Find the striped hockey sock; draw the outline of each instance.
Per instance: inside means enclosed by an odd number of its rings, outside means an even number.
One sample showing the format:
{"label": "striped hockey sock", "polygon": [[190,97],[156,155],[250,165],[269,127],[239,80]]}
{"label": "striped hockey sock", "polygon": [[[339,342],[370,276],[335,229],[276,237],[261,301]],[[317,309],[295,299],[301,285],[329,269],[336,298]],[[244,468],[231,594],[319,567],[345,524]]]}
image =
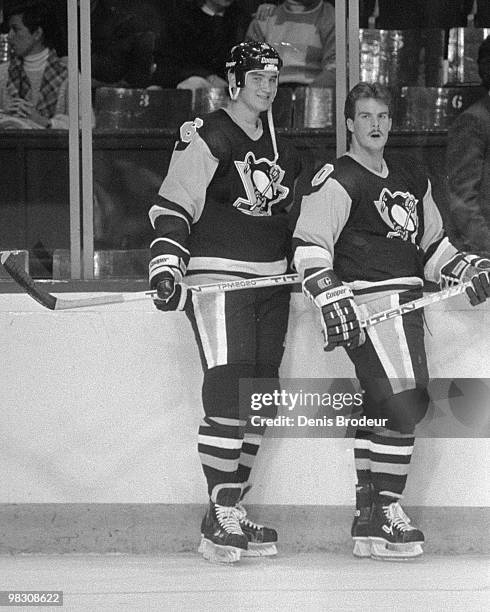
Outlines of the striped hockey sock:
{"label": "striped hockey sock", "polygon": [[239,458],[239,463],[237,473],[237,480],[241,483],[246,483],[249,479],[252,468],[263,438],[261,434],[245,432],[241,452]]}
{"label": "striped hockey sock", "polygon": [[414,444],[414,434],[403,434],[387,430],[373,434],[370,442],[369,453],[371,476],[374,487],[377,492],[388,493],[400,498],[404,490],[409,470]]}
{"label": "striped hockey sock", "polygon": [[243,430],[245,422],[241,420],[221,417],[205,417],[200,425],[198,439],[198,450],[201,462],[208,486],[208,491],[210,495],[216,485],[239,482],[238,477],[238,470],[243,441]]}
{"label": "striped hockey sock", "polygon": [[357,476],[357,482],[359,486],[364,486],[371,483],[370,454],[370,443],[373,432],[369,430],[358,428],[355,435],[354,444],[354,459]]}

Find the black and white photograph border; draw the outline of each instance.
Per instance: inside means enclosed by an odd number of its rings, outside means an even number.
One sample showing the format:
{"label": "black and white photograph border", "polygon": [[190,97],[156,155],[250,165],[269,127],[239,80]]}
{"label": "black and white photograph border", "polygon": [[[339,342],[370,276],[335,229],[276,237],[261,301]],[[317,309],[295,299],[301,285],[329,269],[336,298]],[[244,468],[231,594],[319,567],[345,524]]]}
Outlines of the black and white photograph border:
{"label": "black and white photograph border", "polygon": [[[60,213],[55,187],[65,179],[50,168],[51,161],[38,168],[39,147],[32,129],[17,132],[12,125],[0,135],[0,153],[15,169],[0,175],[1,259],[0,284],[0,607],[104,612],[165,610],[200,611],[338,610],[475,612],[488,609],[490,496],[488,478],[490,396],[464,387],[464,381],[477,381],[482,389],[489,387],[489,305],[470,306],[459,285],[441,296],[435,291],[425,293],[426,348],[431,379],[447,381],[452,390],[448,397],[435,396],[415,442],[410,475],[402,501],[405,518],[424,533],[425,543],[412,558],[376,558],[354,554],[351,527],[356,510],[353,432],[318,434],[318,423],[303,428],[301,436],[266,434],[253,469],[245,502],[249,518],[278,531],[277,555],[243,555],[236,563],[209,562],[200,555],[201,523],[209,501],[197,450],[197,433],[202,421],[202,365],[191,327],[184,313],[156,311],[146,279],[48,281],[29,269],[30,232],[37,237],[35,222],[54,233]],[[281,380],[355,380],[354,368],[342,349],[325,353],[318,312],[295,285],[292,291],[289,321],[280,373]],[[406,304],[373,316],[369,326],[408,311]],[[141,136],[133,133],[123,146],[120,134],[104,146],[109,157],[115,144],[129,148]],[[311,146],[325,147],[319,136],[298,136],[305,156]],[[92,184],[86,168],[90,157],[82,142],[81,183]],[[63,137],[50,128],[44,136],[51,154]],[[14,203],[7,197],[19,175],[24,190]],[[412,135],[418,143],[442,142],[440,129],[431,142],[426,133]],[[121,199],[134,198],[134,191],[122,186]],[[298,281],[293,274],[279,277],[285,285]],[[109,194],[95,185],[99,204]],[[243,0],[242,4],[255,10],[260,2]],[[86,111],[82,131],[94,120]],[[403,147],[411,136],[405,133],[396,146]],[[328,135],[331,152],[335,152],[334,134]],[[152,139],[148,149],[159,150],[160,143]],[[59,149],[64,164],[67,147]],[[366,1],[374,9],[384,3]],[[73,12],[77,0],[67,0]],[[358,3],[346,0],[346,8]],[[10,0],[0,0],[0,9]]]}

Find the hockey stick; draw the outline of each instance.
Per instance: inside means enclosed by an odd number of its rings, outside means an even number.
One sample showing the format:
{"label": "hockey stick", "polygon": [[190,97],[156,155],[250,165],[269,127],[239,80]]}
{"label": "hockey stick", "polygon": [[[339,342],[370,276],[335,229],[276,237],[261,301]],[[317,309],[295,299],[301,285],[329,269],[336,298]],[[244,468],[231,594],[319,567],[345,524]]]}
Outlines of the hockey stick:
{"label": "hockey stick", "polygon": [[[1,262],[8,273],[29,295],[43,306],[51,310],[63,310],[102,305],[145,300],[156,297],[156,291],[137,292],[130,294],[112,294],[82,298],[67,299],[59,298],[43,289],[19,266],[10,252],[3,252],[0,258]],[[211,293],[224,292],[278,285],[287,285],[297,283],[300,278],[295,274],[285,274],[272,276],[228,281],[188,287],[194,293]]]}
{"label": "hockey stick", "polygon": [[462,293],[468,288],[472,286],[472,282],[469,281],[453,286],[435,293],[430,294],[396,307],[382,311],[371,316],[361,322],[361,327],[369,327],[377,324],[381,322],[407,313],[447,299]]}
{"label": "hockey stick", "polygon": [[[155,296],[157,291],[136,292],[128,295],[120,294],[114,294],[81,298],[67,299],[59,298],[41,288],[23,269],[18,266],[10,252],[2,252],[0,260],[4,267],[9,274],[29,295],[43,306],[51,310],[63,310],[126,302],[146,300]],[[391,318],[397,317],[412,311],[449,298],[462,293],[471,285],[471,280],[404,304],[373,315],[361,323],[362,327],[369,327]],[[266,277],[228,281],[190,287],[189,289],[197,293],[213,293],[271,286],[278,284],[293,284],[299,282],[299,277],[296,273]]]}

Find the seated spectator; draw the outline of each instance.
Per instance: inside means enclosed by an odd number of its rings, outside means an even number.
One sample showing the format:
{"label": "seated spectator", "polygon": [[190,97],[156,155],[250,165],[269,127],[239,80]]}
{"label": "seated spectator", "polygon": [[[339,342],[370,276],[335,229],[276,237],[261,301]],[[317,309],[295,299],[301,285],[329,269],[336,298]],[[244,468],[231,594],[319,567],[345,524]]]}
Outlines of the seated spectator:
{"label": "seated spectator", "polygon": [[[138,17],[138,10],[145,8],[140,1],[131,11],[114,0],[91,0],[91,40],[92,84],[94,88],[100,86],[113,86],[135,88],[145,88],[150,84],[154,61],[155,32]],[[162,24],[158,24],[159,31]]]}
{"label": "seated spectator", "polygon": [[478,251],[490,256],[490,79],[490,37],[489,35],[479,47],[478,62],[479,75],[487,92],[484,96],[457,117],[448,131],[447,166],[449,181],[449,200],[452,223],[459,235],[461,249]]}
{"label": "seated spectator", "polygon": [[257,16],[251,23],[247,32],[247,38],[268,43],[275,47],[284,62],[280,75],[280,84],[289,86],[308,85],[318,87],[335,87],[335,10],[331,3],[320,0],[284,0],[272,13],[268,12],[264,19],[262,7],[258,9]]}
{"label": "seated spectator", "polygon": [[54,49],[54,42],[57,36],[57,22],[48,5],[42,1],[35,4],[31,2],[18,2],[5,17],[9,27],[9,40],[14,55],[11,60],[0,65],[0,110],[3,115],[3,125],[8,124],[8,117],[17,118],[17,127],[52,128],[68,128],[68,98],[67,94],[68,72],[66,62],[59,58]]}
{"label": "seated spectator", "polygon": [[155,56],[157,66],[153,79],[153,84],[166,88],[181,88],[192,89],[218,87],[228,87],[224,68],[230,48],[244,39],[246,30],[250,20],[247,14],[235,0],[183,0],[181,5],[169,14],[166,34],[157,45]]}

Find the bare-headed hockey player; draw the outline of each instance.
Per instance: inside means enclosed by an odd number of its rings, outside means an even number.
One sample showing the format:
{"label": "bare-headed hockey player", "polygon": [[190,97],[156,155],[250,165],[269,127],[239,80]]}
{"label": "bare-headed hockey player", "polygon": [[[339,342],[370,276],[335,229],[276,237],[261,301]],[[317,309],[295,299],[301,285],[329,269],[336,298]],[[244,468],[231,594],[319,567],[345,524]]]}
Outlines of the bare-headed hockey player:
{"label": "bare-headed hockey player", "polygon": [[231,101],[228,106],[184,124],[156,203],[149,212],[156,236],[151,244],[150,283],[158,292],[157,308],[166,311],[184,309],[193,327],[204,369],[202,400],[205,415],[199,430],[198,449],[208,488],[209,506],[201,526],[202,538],[199,552],[212,561],[235,562],[243,555],[253,556],[276,554],[277,533],[274,529],[261,526],[248,519],[241,501],[249,486],[249,475],[261,441],[262,429],[246,427],[247,415],[239,413],[239,380],[246,378],[277,379],[288,321],[290,291],[287,285],[215,294],[188,294],[181,283],[184,277],[187,285],[282,274],[287,270],[291,244],[290,215],[295,181],[300,171],[300,160],[295,150],[275,136],[270,107],[276,94],[281,60],[275,49],[266,43],[246,42],[233,47],[227,65]]}
{"label": "bare-headed hockey player", "polygon": [[468,253],[458,252],[446,237],[440,214],[431,194],[431,185],[426,175],[412,162],[402,164],[384,159],[384,150],[392,123],[390,94],[383,86],[360,82],[349,92],[345,105],[345,118],[351,141],[349,151],[333,164],[326,164],[313,178],[310,192],[303,199],[293,241],[295,266],[303,278],[303,291],[320,310],[327,351],[343,346],[353,364],[364,393],[364,415],[387,419],[387,427],[374,430],[358,429],[354,440],[354,455],[357,475],[356,512],[352,528],[355,555],[387,559],[410,558],[422,554],[423,533],[411,524],[400,503],[406,482],[414,443],[414,427],[425,416],[428,406],[428,372],[425,348],[422,310],[417,310],[365,330],[359,325],[360,317],[400,305],[421,296],[425,279],[445,286],[471,280],[474,287],[467,290],[471,305],[482,304],[490,295],[490,261]]}

